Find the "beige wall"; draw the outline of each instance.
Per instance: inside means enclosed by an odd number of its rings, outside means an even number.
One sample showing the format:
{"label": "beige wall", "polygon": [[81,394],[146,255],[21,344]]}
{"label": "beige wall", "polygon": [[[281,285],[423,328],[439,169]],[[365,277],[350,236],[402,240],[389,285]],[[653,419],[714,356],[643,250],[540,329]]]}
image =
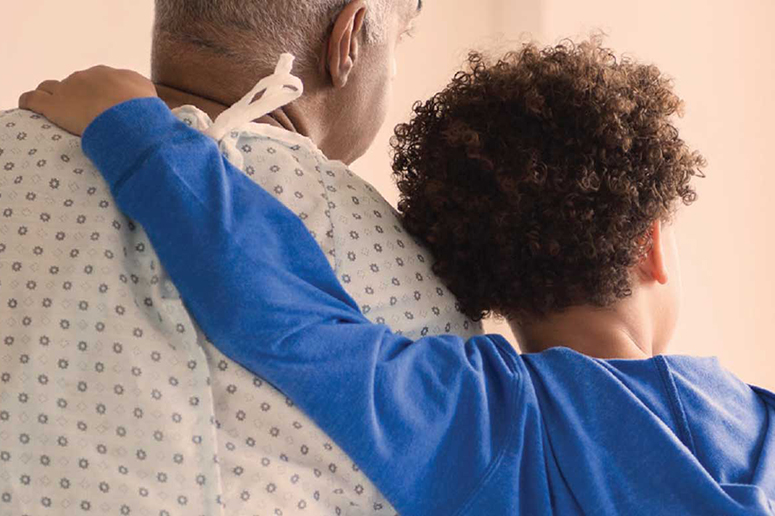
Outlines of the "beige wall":
{"label": "beige wall", "polygon": [[[775,209],[769,199],[775,185],[775,178],[766,167],[770,142],[774,135],[775,34],[767,24],[775,19],[775,3],[771,0],[592,0],[581,2],[574,0],[428,0],[417,37],[404,46],[393,110],[373,149],[354,167],[395,203],[397,195],[390,179],[387,141],[395,124],[407,118],[412,101],[425,98],[443,86],[471,48],[504,48],[527,32],[546,42],[600,28],[607,30],[613,47],[654,62],[676,77],[677,88],[689,105],[683,125],[685,137],[710,158],[709,177],[700,184],[700,201],[682,215],[679,226],[683,249],[685,304],[674,352],[716,355],[745,380],[775,388],[775,353],[768,324],[775,314],[775,253],[769,221],[775,218]],[[22,3],[1,0],[4,23],[0,54],[0,107],[14,107],[18,94],[49,77],[62,77],[73,70],[101,62],[147,73],[152,11],[151,0],[81,0],[74,2],[50,0]]]}
{"label": "beige wall", "polygon": [[0,43],[0,109],[15,107],[19,94],[26,90],[33,89],[43,80],[63,77],[76,70],[100,64],[134,69],[145,74],[149,73],[150,38],[153,10],[153,0],[79,0],[75,1],[41,0],[26,2],[15,0],[0,0],[0,15],[3,21],[2,37]]}

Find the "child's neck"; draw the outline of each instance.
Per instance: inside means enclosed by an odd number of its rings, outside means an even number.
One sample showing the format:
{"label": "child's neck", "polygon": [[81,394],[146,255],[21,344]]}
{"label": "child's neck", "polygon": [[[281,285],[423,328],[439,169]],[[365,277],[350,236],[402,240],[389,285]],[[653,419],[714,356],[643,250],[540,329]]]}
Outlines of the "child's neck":
{"label": "child's neck", "polygon": [[511,325],[524,353],[538,353],[554,347],[567,347],[590,357],[606,359],[646,359],[654,356],[654,320],[649,314],[619,306],[607,309],[588,306],[572,307],[561,313],[520,325],[513,321]]}

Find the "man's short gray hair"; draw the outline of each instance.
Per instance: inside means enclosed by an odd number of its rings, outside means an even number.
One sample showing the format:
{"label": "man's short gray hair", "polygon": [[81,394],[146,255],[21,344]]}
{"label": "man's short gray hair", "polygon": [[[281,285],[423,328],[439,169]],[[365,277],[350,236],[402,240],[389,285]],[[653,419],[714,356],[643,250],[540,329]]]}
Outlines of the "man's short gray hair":
{"label": "man's short gray hair", "polygon": [[[248,66],[272,67],[281,53],[288,52],[296,55],[298,68],[308,68],[317,64],[317,52],[337,16],[351,0],[155,0],[156,5],[155,34],[156,43],[164,45],[165,51],[173,51],[177,42],[200,48],[214,54],[238,60]],[[369,7],[364,29],[368,42],[381,41],[386,37],[390,0],[368,0]]]}

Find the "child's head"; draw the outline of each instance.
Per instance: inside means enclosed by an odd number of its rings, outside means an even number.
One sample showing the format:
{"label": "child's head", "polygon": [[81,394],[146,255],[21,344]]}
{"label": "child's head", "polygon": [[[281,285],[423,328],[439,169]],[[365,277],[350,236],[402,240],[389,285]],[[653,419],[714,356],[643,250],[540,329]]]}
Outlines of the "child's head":
{"label": "child's head", "polygon": [[[446,89],[424,104],[416,104],[412,121],[398,127],[393,141],[395,173],[402,196],[399,206],[407,228],[428,246],[435,256],[435,271],[448,285],[469,317],[480,318],[493,311],[519,324],[528,324],[574,307],[613,307],[643,288],[652,298],[648,306],[661,306],[662,332],[671,333],[676,319],[680,285],[677,274],[677,254],[669,223],[679,203],[691,204],[697,196],[690,183],[705,165],[702,157],[687,147],[673,124],[673,115],[680,114],[681,104],[669,80],[655,67],[618,59],[596,39],[576,45],[568,42],[542,50],[530,44],[492,64],[480,54],[471,54],[467,69],[458,73]],[[671,281],[667,280],[665,269],[671,269]]]}

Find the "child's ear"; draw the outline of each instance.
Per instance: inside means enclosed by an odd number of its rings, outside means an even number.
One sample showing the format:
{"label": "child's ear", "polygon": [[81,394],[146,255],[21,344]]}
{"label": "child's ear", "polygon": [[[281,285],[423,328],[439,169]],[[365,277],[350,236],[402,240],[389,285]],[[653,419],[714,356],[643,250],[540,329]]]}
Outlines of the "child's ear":
{"label": "child's ear", "polygon": [[323,61],[329,79],[335,88],[343,88],[347,83],[357,61],[360,45],[360,40],[363,30],[365,17],[367,10],[366,0],[354,0],[347,4],[335,20],[334,26],[324,49],[325,55]]}
{"label": "child's ear", "polygon": [[[650,228],[651,240],[649,249],[642,258],[638,266],[640,273],[649,281],[656,281],[661,284],[667,284],[669,277],[664,236],[663,226],[662,221],[658,220],[653,222]],[[647,242],[648,238],[644,236],[643,243]]]}

